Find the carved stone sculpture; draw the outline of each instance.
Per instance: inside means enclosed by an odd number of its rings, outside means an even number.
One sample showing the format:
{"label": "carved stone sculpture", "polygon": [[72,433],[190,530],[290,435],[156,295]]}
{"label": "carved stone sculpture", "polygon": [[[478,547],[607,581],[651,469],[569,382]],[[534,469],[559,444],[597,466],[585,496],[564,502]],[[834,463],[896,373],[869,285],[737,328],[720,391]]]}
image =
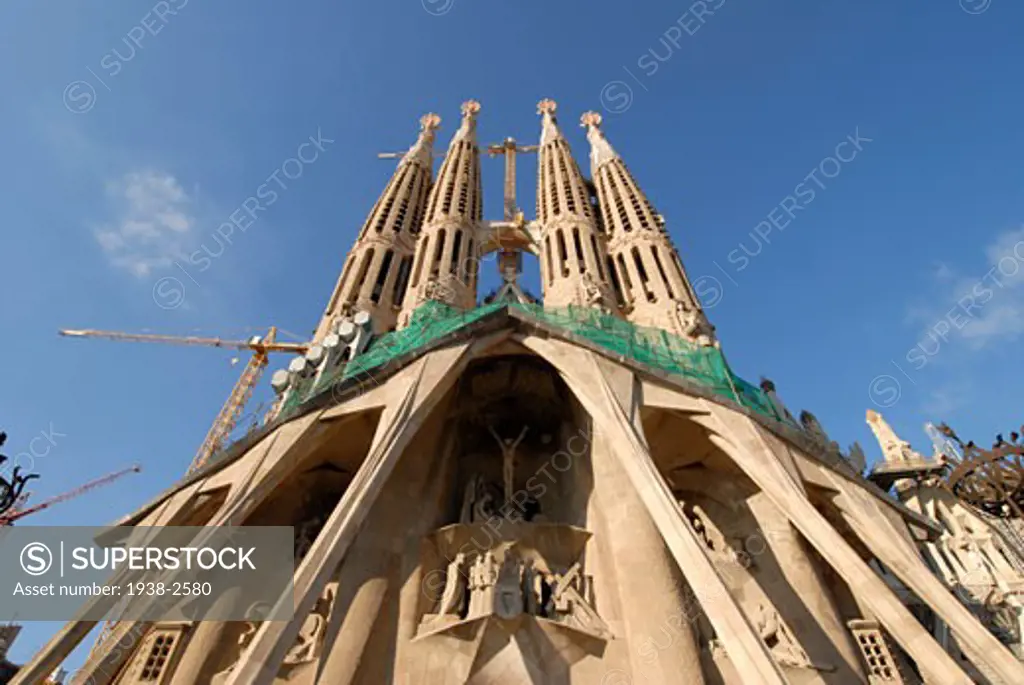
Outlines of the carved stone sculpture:
{"label": "carved stone sculpture", "polygon": [[676,310],[684,336],[693,339],[699,346],[718,346],[715,332],[715,328],[701,311],[695,308],[689,308],[682,302],[677,302]]}
{"label": "carved stone sculpture", "polygon": [[580,279],[580,286],[582,294],[582,300],[585,305],[589,307],[605,308],[604,296],[589,272],[584,272]]}
{"label": "carved stone sculpture", "polygon": [[479,475],[474,475],[470,479],[465,488],[463,501],[460,513],[460,523],[466,524],[487,522],[496,515],[497,511],[495,492],[495,488],[492,484],[488,483]]}
{"label": "carved stone sculpture", "polygon": [[919,461],[924,459],[912,449],[909,443],[901,440],[895,432],[878,412],[868,409],[866,415],[866,419],[881,447],[885,458],[887,462]]}
{"label": "carved stone sculpture", "polygon": [[446,581],[438,612],[439,615],[460,615],[465,608],[466,586],[466,579],[463,573],[465,562],[465,557],[464,553],[458,553],[447,569]]}
{"label": "carved stone sculpture", "polygon": [[477,557],[470,570],[470,584],[471,594],[468,618],[489,614],[494,610],[495,603],[494,597],[499,568],[492,551],[488,551],[483,555]]}
{"label": "carved stone sculpture", "polygon": [[495,430],[489,426],[488,429],[497,441],[502,452],[504,496],[504,501],[507,505],[512,502],[512,496],[514,487],[515,450],[525,437],[529,427],[524,427],[518,437],[514,440],[511,438],[501,438]]}
{"label": "carved stone sculpture", "polygon": [[758,608],[759,614],[756,626],[759,636],[764,642],[778,663],[785,665],[801,668],[812,667],[811,662],[804,651],[788,631],[775,610],[762,604]]}
{"label": "carved stone sculpture", "polygon": [[517,557],[512,553],[507,553],[500,569],[496,582],[495,593],[496,598],[495,607],[495,613],[500,617],[506,619],[514,618],[523,612],[524,605],[522,571],[522,567]]}

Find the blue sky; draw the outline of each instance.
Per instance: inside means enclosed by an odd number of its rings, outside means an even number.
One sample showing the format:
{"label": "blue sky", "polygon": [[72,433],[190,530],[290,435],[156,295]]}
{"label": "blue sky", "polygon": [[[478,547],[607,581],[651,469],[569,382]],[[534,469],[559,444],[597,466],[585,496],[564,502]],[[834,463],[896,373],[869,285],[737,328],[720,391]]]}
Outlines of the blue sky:
{"label": "blue sky", "polygon": [[[858,439],[872,458],[879,453],[863,420],[866,407],[879,408],[904,437],[926,451],[923,421],[944,419],[981,444],[1019,424],[1020,335],[1024,330],[1024,199],[1019,180],[1024,148],[1020,29],[1024,8],[1007,0],[755,2],[497,2],[478,0],[274,3],[267,0],[106,4],[9,0],[0,9],[0,126],[3,268],[1,356],[6,360],[0,414],[10,456],[35,450],[37,500],[135,462],[145,471],[34,517],[33,524],[103,524],[143,503],[182,474],[242,367],[221,350],[60,339],[57,328],[79,327],[244,337],[274,323],[302,338],[315,326],[356,232],[394,167],[374,155],[408,147],[426,110],[441,114],[443,145],[455,129],[460,101],[480,99],[482,143],[510,136],[532,143],[540,132],[534,104],[545,96],[559,101],[561,123],[583,164],[588,150],[577,117],[588,108],[604,112],[607,134],[666,220],[694,282],[699,280],[730,361],[748,380],[771,376],[792,410],[811,409],[841,445]],[[322,140],[313,162],[291,168],[275,202],[222,250],[212,233],[312,137]],[[501,161],[485,161],[485,215],[501,215]],[[56,627],[31,624],[12,655],[24,660]],[[520,206],[533,208],[534,161],[520,164]],[[182,260],[202,247],[220,255],[202,267]],[[782,209],[802,183],[804,194],[790,221]],[[850,135],[863,142],[838,151],[848,162],[827,161]]]}

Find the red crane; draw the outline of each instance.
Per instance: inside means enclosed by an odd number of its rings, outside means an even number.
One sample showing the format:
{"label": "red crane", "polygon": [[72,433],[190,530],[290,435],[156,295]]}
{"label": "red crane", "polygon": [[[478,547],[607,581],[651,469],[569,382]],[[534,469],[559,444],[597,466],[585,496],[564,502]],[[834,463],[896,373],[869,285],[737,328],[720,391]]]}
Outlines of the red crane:
{"label": "red crane", "polygon": [[142,470],[138,464],[93,480],[64,493],[52,497],[30,507],[0,515],[0,526],[8,526],[20,519],[31,514],[47,509],[55,504],[71,499],[100,486],[108,484],[130,473],[137,473]]}

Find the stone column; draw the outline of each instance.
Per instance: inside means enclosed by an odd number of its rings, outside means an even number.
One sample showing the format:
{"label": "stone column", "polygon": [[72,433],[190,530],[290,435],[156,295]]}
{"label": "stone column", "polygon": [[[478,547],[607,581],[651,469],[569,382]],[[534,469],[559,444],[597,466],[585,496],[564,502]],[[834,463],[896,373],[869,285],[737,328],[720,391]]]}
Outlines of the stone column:
{"label": "stone column", "polygon": [[[784,611],[789,627],[813,663],[836,667],[832,673],[821,673],[824,682],[846,683],[853,677],[865,679],[857,649],[837,608],[831,592],[798,534],[787,518],[762,491],[747,498],[747,503],[760,528],[780,573],[795,596],[799,597],[806,611]],[[752,548],[748,541],[748,551],[757,565],[758,561],[757,548]]]}
{"label": "stone column", "polygon": [[[341,564],[338,574],[339,584],[336,605],[326,637],[327,650],[316,682],[332,685],[347,685],[355,682],[361,663],[366,662],[381,614],[388,611],[385,600],[389,596],[397,603],[402,581],[397,575],[408,532],[422,526],[423,511],[412,503],[420,502],[429,483],[428,475],[443,453],[439,438],[443,411],[438,411],[417,435],[416,442],[403,453],[391,479],[386,483],[347,559]],[[393,621],[389,621],[388,640],[395,640]]]}
{"label": "stone column", "polygon": [[609,526],[598,534],[608,536],[608,547],[612,552],[622,605],[623,638],[630,642],[629,651],[632,670],[632,682],[649,682],[661,685],[703,685],[704,680],[694,626],[689,617],[695,615],[695,608],[687,606],[680,576],[662,538],[630,480],[619,465],[608,439],[597,434],[592,450],[595,498]]}
{"label": "stone column", "polygon": [[[194,631],[168,685],[191,685],[208,682],[219,666],[226,646],[222,643],[228,634],[237,633],[238,622],[218,621],[199,621],[194,627]],[[237,587],[228,590],[217,599],[211,610],[211,614],[220,614],[236,603],[241,598],[241,589]]]}

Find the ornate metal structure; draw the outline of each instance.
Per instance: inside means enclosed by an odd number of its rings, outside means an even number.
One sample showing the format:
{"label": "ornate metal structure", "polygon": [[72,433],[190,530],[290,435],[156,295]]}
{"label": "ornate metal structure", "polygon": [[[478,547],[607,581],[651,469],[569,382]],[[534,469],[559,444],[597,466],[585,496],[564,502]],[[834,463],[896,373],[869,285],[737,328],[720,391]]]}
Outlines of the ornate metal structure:
{"label": "ornate metal structure", "polygon": [[948,459],[951,468],[947,477],[948,485],[957,497],[991,515],[1003,518],[1024,518],[1024,445],[1007,443],[989,450],[982,450],[970,444],[962,449],[963,458],[959,461]]}
{"label": "ornate metal structure", "polygon": [[[18,502],[26,485],[30,480],[38,478],[39,474],[20,475],[21,466],[15,466],[13,470],[9,481],[0,475],[0,516],[15,506]],[[4,455],[0,453],[0,466],[9,459]],[[0,434],[0,448],[6,440],[6,434]]]}

